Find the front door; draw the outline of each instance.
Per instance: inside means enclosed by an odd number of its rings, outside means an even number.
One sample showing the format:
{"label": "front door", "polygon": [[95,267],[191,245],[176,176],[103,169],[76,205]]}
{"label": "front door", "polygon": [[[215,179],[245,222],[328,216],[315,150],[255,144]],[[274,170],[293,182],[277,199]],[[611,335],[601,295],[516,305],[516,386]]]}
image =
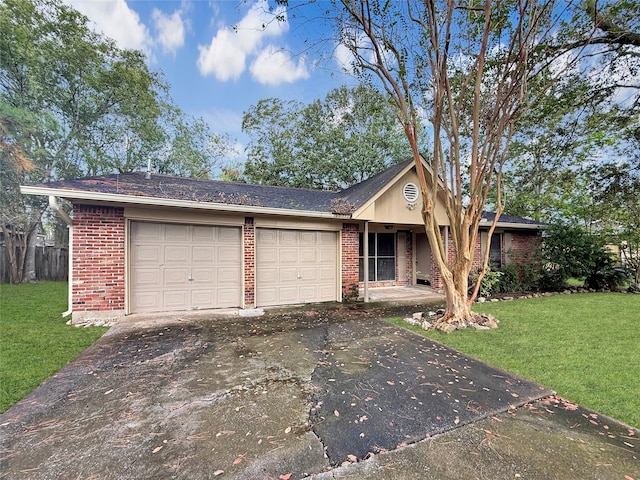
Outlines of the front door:
{"label": "front door", "polygon": [[416,282],[419,284],[430,285],[431,261],[431,252],[429,243],[427,238],[426,233],[418,233],[416,236]]}

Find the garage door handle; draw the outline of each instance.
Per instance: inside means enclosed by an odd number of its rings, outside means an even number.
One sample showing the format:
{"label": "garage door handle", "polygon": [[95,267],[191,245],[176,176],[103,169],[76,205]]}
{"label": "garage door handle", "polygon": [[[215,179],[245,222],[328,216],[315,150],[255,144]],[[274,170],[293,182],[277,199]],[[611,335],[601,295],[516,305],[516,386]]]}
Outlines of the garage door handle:
{"label": "garage door handle", "polygon": [[188,275],[187,280],[189,281],[193,281],[193,277],[190,275]]}
{"label": "garage door handle", "polygon": [[297,277],[297,279],[301,279],[302,277],[300,273],[301,272],[298,272]]}

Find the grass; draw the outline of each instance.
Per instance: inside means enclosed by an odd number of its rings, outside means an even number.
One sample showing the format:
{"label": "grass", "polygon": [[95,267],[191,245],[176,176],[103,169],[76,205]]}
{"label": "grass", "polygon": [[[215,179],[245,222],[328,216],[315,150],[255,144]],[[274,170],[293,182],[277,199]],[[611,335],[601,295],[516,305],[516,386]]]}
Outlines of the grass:
{"label": "grass", "polygon": [[0,285],[0,413],[5,411],[74,358],[99,338],[108,329],[95,327],[85,328],[77,328],[66,325],[61,313],[67,309],[67,282],[43,282],[38,284]]}
{"label": "grass", "polygon": [[562,397],[636,427],[640,427],[640,296],[616,293],[595,293],[591,294],[562,295],[475,305],[474,310],[490,314],[501,320],[499,329],[487,331],[463,330],[447,335],[410,326],[400,319],[389,319],[393,323],[408,328],[484,361],[553,389]]}

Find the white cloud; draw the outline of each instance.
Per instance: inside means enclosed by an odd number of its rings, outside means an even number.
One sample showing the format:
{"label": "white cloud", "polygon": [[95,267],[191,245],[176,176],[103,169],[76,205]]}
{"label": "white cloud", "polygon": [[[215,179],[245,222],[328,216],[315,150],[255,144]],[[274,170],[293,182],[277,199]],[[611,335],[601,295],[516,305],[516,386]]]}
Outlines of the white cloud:
{"label": "white cloud", "polygon": [[253,76],[259,83],[270,85],[278,85],[282,83],[292,83],[298,80],[309,78],[309,73],[305,64],[305,59],[302,57],[296,65],[290,54],[276,49],[276,47],[269,45],[261,52],[251,66],[250,69]]}
{"label": "white cloud", "polygon": [[185,22],[182,17],[183,13],[181,9],[177,10],[169,16],[155,7],[152,12],[152,18],[154,22],[157,33],[156,41],[162,46],[164,52],[175,54],[177,50],[183,46],[185,41]]}
{"label": "white cloud", "polygon": [[119,48],[140,50],[150,56],[153,41],[146,26],[141,22],[138,14],[128,6],[125,0],[94,1],[84,0],[66,0],[68,4],[88,17],[95,26],[95,30],[114,40]]}
{"label": "white cloud", "polygon": [[270,12],[267,0],[258,0],[234,28],[224,27],[220,28],[209,45],[198,45],[200,54],[197,63],[201,75],[212,75],[220,81],[225,81],[238,78],[245,70],[248,56],[252,56],[258,52],[264,39],[279,37],[288,31],[289,27],[286,14],[286,8],[281,6]]}

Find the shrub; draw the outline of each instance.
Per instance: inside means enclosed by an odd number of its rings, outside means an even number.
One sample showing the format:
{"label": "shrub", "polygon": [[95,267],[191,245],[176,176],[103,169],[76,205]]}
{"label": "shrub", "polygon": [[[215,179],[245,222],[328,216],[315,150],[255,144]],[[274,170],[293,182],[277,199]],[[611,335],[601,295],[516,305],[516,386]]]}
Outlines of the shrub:
{"label": "shrub", "polygon": [[597,235],[591,234],[579,226],[563,224],[558,224],[550,227],[544,240],[542,255],[547,266],[543,271],[539,286],[543,290],[556,290],[564,288],[569,277],[586,277],[585,285],[590,288],[603,289],[610,289],[619,286],[623,280],[619,273],[614,270],[615,263],[610,252],[605,245],[604,239]]}
{"label": "shrub", "polygon": [[537,289],[544,292],[550,292],[563,290],[566,286],[567,277],[557,268],[553,266],[547,266],[541,270],[537,280]]}
{"label": "shrub", "polygon": [[540,287],[540,282],[542,274],[542,271],[540,267],[540,262],[536,263],[525,263],[517,265],[518,276],[521,290],[524,291],[529,291],[538,290]]}
{"label": "shrub", "polygon": [[[486,273],[482,279],[479,292],[479,295],[483,297],[489,297],[493,293],[497,293],[500,281],[503,274],[501,271],[493,271],[491,270]],[[473,274],[469,276],[469,289],[472,291],[474,287],[479,275],[477,274]]]}
{"label": "shrub", "polygon": [[514,265],[505,265],[499,271],[503,274],[500,276],[499,283],[497,289],[498,292],[505,293],[516,292],[520,290],[520,281],[518,271]]}

